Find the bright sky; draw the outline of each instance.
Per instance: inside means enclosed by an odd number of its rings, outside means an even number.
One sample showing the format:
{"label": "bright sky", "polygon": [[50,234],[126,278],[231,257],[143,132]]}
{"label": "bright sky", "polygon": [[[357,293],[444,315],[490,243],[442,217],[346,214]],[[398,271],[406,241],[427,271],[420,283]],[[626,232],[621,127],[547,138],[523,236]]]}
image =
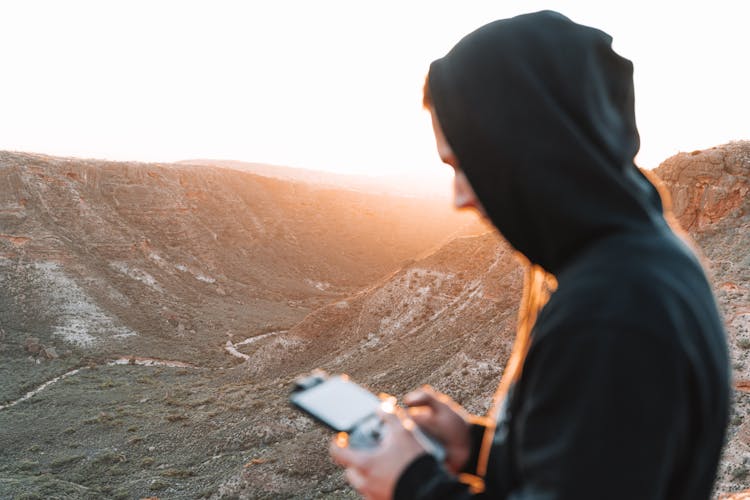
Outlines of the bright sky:
{"label": "bright sky", "polygon": [[439,168],[427,114],[421,108],[421,88],[430,62],[450,49],[463,35],[494,19],[547,8],[560,11],[578,22],[601,28],[613,35],[615,49],[635,63],[637,114],[642,140],[641,165],[651,168],[673,153],[709,147],[735,139],[750,139],[750,30],[747,26],[750,3],[743,1],[504,1],[395,1],[361,2],[349,0],[192,1],[2,0],[0,4],[0,149],[118,160],[169,161],[191,158],[216,158],[252,161],[370,175],[402,173],[421,177],[449,176],[449,170]]}

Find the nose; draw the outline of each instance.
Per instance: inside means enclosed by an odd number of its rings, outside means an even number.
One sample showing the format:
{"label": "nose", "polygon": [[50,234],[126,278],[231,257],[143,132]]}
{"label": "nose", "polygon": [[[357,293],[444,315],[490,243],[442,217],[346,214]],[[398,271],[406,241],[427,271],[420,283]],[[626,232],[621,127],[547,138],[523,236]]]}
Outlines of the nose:
{"label": "nose", "polygon": [[475,194],[468,181],[465,175],[462,171],[458,170],[455,172],[454,183],[454,205],[456,209],[469,208],[479,209],[479,204]]}

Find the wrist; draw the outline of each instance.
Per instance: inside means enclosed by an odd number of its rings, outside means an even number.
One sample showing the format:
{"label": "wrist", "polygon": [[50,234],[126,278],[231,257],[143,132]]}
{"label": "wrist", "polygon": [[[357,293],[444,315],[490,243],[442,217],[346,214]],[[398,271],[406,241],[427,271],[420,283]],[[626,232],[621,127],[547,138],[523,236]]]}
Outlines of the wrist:
{"label": "wrist", "polygon": [[447,448],[447,456],[446,465],[450,473],[457,474],[465,469],[466,464],[470,461],[472,450],[472,437],[471,432],[472,426],[470,418],[463,418],[463,428],[453,436],[455,437]]}
{"label": "wrist", "polygon": [[482,417],[477,417],[472,419],[469,425],[468,434],[467,459],[462,464],[458,472],[463,473],[476,473],[478,458],[485,432],[488,430],[489,419]]}

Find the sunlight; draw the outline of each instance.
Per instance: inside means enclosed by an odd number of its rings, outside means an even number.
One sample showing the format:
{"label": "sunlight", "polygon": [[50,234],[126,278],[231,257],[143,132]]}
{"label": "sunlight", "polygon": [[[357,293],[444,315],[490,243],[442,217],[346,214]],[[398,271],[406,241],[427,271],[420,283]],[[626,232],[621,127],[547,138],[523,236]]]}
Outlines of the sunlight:
{"label": "sunlight", "polygon": [[750,105],[744,94],[750,86],[750,70],[744,63],[743,19],[732,2],[715,2],[709,7],[672,2],[609,6],[578,2],[524,2],[523,7],[481,0],[467,5],[448,2],[386,2],[367,7],[337,0],[320,4],[297,1],[268,3],[226,2],[212,6],[198,2],[132,2],[116,5],[79,0],[63,3],[51,1],[2,3],[0,18],[6,21],[0,34],[6,66],[13,69],[13,77],[0,81],[0,149],[122,160],[173,161],[191,158],[234,159],[373,176],[406,174],[442,185],[428,120],[420,104],[423,79],[430,62],[445,53],[463,35],[488,21],[542,8],[557,8],[578,22],[598,26],[613,34],[616,48],[635,63],[637,109],[642,141],[639,163],[650,168],[678,150],[691,150],[747,137]]}

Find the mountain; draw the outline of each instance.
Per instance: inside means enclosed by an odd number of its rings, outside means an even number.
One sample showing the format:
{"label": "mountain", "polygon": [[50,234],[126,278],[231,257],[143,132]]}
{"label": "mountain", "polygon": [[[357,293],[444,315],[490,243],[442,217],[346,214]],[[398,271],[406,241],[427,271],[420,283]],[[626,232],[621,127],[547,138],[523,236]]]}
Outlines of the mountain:
{"label": "mountain", "polygon": [[[39,338],[41,342],[82,356],[126,354],[161,357],[216,366],[227,363],[221,344],[235,335],[246,337],[292,327],[311,311],[339,297],[347,296],[399,267],[404,261],[445,241],[448,236],[471,224],[471,217],[455,214],[447,204],[434,201],[354,192],[268,178],[224,168],[92,161],[0,152],[0,287],[0,324],[15,342],[12,352],[23,353],[23,336]],[[19,388],[7,383],[0,391],[0,401],[19,393]],[[0,373],[18,370],[16,361],[0,366]]]}
{"label": "mountain", "polygon": [[0,380],[0,497],[30,496],[69,498],[125,498],[161,495],[186,499],[215,493],[228,475],[291,428],[276,419],[278,407],[285,407],[286,389],[279,388],[279,374],[263,374],[247,381],[239,350],[290,328],[322,306],[350,297],[456,236],[476,232],[476,216],[455,213],[447,202],[334,188],[328,185],[276,179],[227,168],[186,165],[105,162],[0,151]]}
{"label": "mountain", "polygon": [[[510,350],[522,280],[520,267],[503,239],[471,217],[452,215],[448,203],[388,196],[251,174],[227,168],[180,165],[120,164],[0,152],[0,374],[6,382],[0,390],[0,492],[69,498],[125,498],[155,496],[167,498],[356,498],[325,454],[330,434],[286,403],[294,378],[316,367],[347,373],[370,388],[398,396],[428,382],[479,414],[486,411]],[[750,365],[748,196],[750,142],[740,142],[669,158],[656,171],[673,201],[673,213],[701,250],[726,321],[738,390],[716,496],[750,487]],[[42,390],[12,406],[24,392]],[[80,341],[81,331],[95,338],[89,343]],[[51,345],[61,357],[44,354]]]}
{"label": "mountain", "polygon": [[191,159],[176,162],[181,165],[211,166],[228,168],[252,173],[257,175],[284,180],[367,193],[385,194],[413,198],[437,199],[445,201],[450,193],[447,184],[443,185],[431,182],[425,182],[425,179],[415,177],[406,173],[398,175],[378,175],[376,171],[371,175],[354,175],[340,174],[307,169],[232,160]]}

